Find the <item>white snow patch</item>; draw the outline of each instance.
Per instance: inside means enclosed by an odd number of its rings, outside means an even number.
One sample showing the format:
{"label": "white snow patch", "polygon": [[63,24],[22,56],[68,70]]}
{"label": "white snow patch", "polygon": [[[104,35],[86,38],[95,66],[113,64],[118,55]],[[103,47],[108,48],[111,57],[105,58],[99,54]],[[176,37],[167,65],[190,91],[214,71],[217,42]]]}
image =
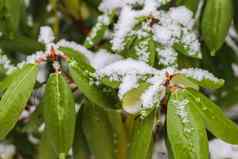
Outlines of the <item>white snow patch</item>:
{"label": "white snow patch", "polygon": [[209,142],[209,147],[211,158],[212,159],[223,159],[227,158],[232,159],[237,159],[238,157],[238,146],[236,145],[232,145],[225,142],[219,139],[215,139]]}
{"label": "white snow patch", "polygon": [[135,88],[139,85],[137,85],[138,79],[136,76],[132,75],[128,75],[124,77],[123,76],[122,83],[120,85],[118,95],[121,100],[126,93],[134,88]]}
{"label": "white snow patch", "polygon": [[127,59],[125,60],[121,60],[111,64],[98,71],[97,70],[97,75],[100,77],[106,76],[110,78],[112,80],[121,80],[124,76],[129,75],[133,75],[137,76],[149,74],[152,74],[157,71],[157,70],[151,67],[145,63],[143,62],[131,59]]}
{"label": "white snow patch", "polygon": [[42,26],[40,29],[40,33],[38,39],[38,41],[46,44],[53,42],[55,39],[54,34],[52,30],[49,26]]}
{"label": "white snow patch", "polygon": [[94,53],[87,49],[83,46],[79,44],[78,44],[75,42],[71,41],[67,41],[63,39],[59,41],[56,45],[59,47],[68,47],[73,49],[79,52],[85,56],[89,61],[92,61],[94,56]]}
{"label": "white snow patch", "polygon": [[153,85],[151,86],[142,94],[141,99],[143,108],[152,108],[156,104],[160,103],[160,99],[161,100],[164,98],[166,91],[165,87],[160,85]]}
{"label": "white snow patch", "polygon": [[217,78],[212,74],[205,70],[204,70],[197,68],[190,68],[186,69],[182,69],[181,71],[178,72],[184,74],[186,76],[194,79],[199,81],[206,80],[210,80],[216,82],[217,82],[220,80]]}
{"label": "white snow patch", "polygon": [[97,70],[101,69],[108,65],[113,63],[122,59],[122,57],[118,55],[114,54],[112,54],[103,49],[99,50],[94,56],[94,58],[92,58],[90,63],[91,63],[93,67]]}
{"label": "white snow patch", "polygon": [[158,47],[157,51],[159,58],[159,64],[161,64],[165,66],[175,66],[176,68],[177,64],[177,53],[174,49],[169,47],[170,48],[159,49]]}
{"label": "white snow patch", "polygon": [[0,158],[5,159],[10,159],[11,158],[15,155],[16,151],[16,147],[13,145],[12,144],[0,143]]}

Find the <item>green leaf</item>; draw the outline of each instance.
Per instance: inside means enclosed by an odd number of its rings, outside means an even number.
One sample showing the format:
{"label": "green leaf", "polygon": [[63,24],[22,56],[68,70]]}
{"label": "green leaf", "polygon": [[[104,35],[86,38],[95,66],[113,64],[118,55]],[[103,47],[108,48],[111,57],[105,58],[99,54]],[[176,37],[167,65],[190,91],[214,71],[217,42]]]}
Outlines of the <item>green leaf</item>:
{"label": "green leaf", "polygon": [[124,96],[122,100],[122,105],[123,109],[127,111],[129,113],[135,113],[139,111],[141,107],[141,101],[140,99],[145,90],[149,87],[149,84],[145,83],[143,83],[138,86],[138,87],[131,90],[127,92]]}
{"label": "green leaf", "polygon": [[112,12],[104,14],[104,15],[98,17],[97,23],[95,25],[92,29],[92,30],[89,36],[87,37],[85,42],[84,45],[87,48],[91,48],[100,42],[104,37],[109,28],[109,26],[112,22],[115,16],[115,12],[113,10]]}
{"label": "green leaf", "polygon": [[210,89],[217,89],[223,86],[224,85],[224,81],[223,79],[219,79],[214,76],[210,73],[204,70],[198,69],[185,69],[181,71],[181,74],[188,78],[189,80],[198,85],[205,88]]}
{"label": "green leaf", "polygon": [[7,75],[1,82],[0,80],[0,91],[2,91],[2,92],[6,90],[11,84],[11,83],[15,81],[15,80],[21,72],[21,69],[17,68],[19,69],[14,70],[11,74]]}
{"label": "green leaf", "polygon": [[89,146],[90,150],[95,157],[97,159],[114,159],[113,140],[113,132],[111,128],[110,124],[107,118],[107,114],[105,112],[102,108],[92,104],[88,102],[84,105],[83,110],[83,118],[82,120],[83,130],[89,144]]}
{"label": "green leaf", "polygon": [[125,129],[123,121],[121,112],[119,111],[112,110],[108,110],[106,111],[108,118],[109,122],[111,125],[113,132],[113,137],[114,143],[113,141],[116,159],[127,159],[127,146],[124,145],[127,145],[127,138]]}
{"label": "green leaf", "polygon": [[21,0],[5,0],[1,2],[2,4],[2,6],[0,12],[1,13],[0,17],[0,21],[1,29],[3,29],[4,30],[0,30],[1,32],[8,33],[12,38],[12,35],[15,35],[19,27],[20,22],[21,18],[21,15],[23,7],[23,1]]}
{"label": "green leaf", "polygon": [[199,114],[200,112],[200,114],[203,119],[208,130],[217,137],[225,141],[226,142],[233,144],[238,144],[238,127],[235,123],[228,119],[219,107],[202,94],[194,90],[188,89],[188,91],[190,95],[191,100],[192,100],[196,103],[194,107]]}
{"label": "green leaf", "polygon": [[90,79],[88,74],[85,70],[84,72],[77,63],[73,61],[72,60],[69,64],[69,66],[70,74],[77,85],[79,89],[89,100],[97,105],[104,107],[113,107],[115,104],[113,100],[106,94],[100,89],[95,86],[96,85],[91,84],[89,79]]}
{"label": "green leaf", "polygon": [[197,7],[198,9],[199,0],[176,0],[176,4],[178,5],[182,5],[185,6],[192,11],[194,12],[192,13],[196,13]]}
{"label": "green leaf", "polygon": [[121,82],[120,81],[112,80],[111,80],[107,77],[102,77],[100,81],[105,85],[109,87],[114,88],[114,89],[119,88]]}
{"label": "green leaf", "polygon": [[90,65],[88,60],[84,55],[79,52],[78,52],[71,48],[61,48],[58,50],[60,50],[69,57],[76,61],[80,66],[80,68],[84,69],[82,70],[87,70],[91,72],[94,72],[95,71],[93,67]]}
{"label": "green leaf", "polygon": [[185,88],[192,88],[196,90],[199,90],[199,86],[195,83],[193,82],[189,79],[183,75],[178,74],[176,75],[172,78],[171,83],[179,86]]}
{"label": "green leaf", "polygon": [[90,157],[90,153],[87,141],[86,142],[86,137],[84,133],[83,132],[82,122],[83,118],[83,114],[82,107],[84,106],[83,104],[80,108],[80,109],[77,116],[76,128],[75,133],[73,147],[73,158],[76,159],[89,159]]}
{"label": "green leaf", "polygon": [[237,32],[238,34],[238,1],[237,0],[233,0],[234,4],[234,8],[235,6],[234,11],[235,11],[234,16],[234,24]]}
{"label": "green leaf", "polygon": [[178,51],[178,53],[180,53],[186,56],[198,59],[202,59],[202,55],[201,52],[191,52],[191,49],[190,48],[185,46],[184,44],[180,43],[175,43],[173,46],[176,51]]}
{"label": "green leaf", "polygon": [[222,47],[230,27],[233,17],[233,4],[232,0],[207,0],[204,12],[202,19],[202,24],[201,24],[203,40],[204,39],[206,43],[211,52],[211,55],[215,55],[215,52]]}
{"label": "green leaf", "polygon": [[47,136],[45,132],[42,133],[44,134],[42,134],[38,149],[37,158],[38,159],[57,159],[57,154],[55,153],[53,148],[50,142],[50,140]]}
{"label": "green leaf", "polygon": [[0,132],[0,139],[3,139],[9,132],[14,126],[18,120],[19,117],[21,113],[24,109],[31,94],[33,90],[38,70],[38,65],[28,64],[21,69],[17,77],[9,86],[5,93],[1,99],[0,104],[0,123],[1,127]]}
{"label": "green leaf", "polygon": [[43,50],[45,48],[43,44],[36,41],[36,40],[25,37],[15,37],[17,38],[9,39],[4,39],[0,40],[0,48],[6,52],[20,52],[26,54],[32,54],[32,52],[37,52],[35,51]]}
{"label": "green leaf", "polygon": [[168,138],[172,153],[172,156],[176,159],[208,159],[208,142],[205,128],[202,120],[199,115],[194,108],[194,104],[187,96],[185,90],[178,90],[175,92],[173,92],[169,100],[168,106],[167,117],[167,132]]}
{"label": "green leaf", "polygon": [[63,3],[65,7],[66,11],[66,13],[67,11],[69,15],[70,14],[74,19],[79,20],[81,17],[81,6],[82,4],[80,0],[64,0]]}
{"label": "green leaf", "polygon": [[153,110],[147,117],[143,119],[141,118],[137,118],[137,120],[135,121],[133,130],[129,145],[128,152],[128,159],[147,159],[147,156],[150,151],[150,148],[152,140],[153,133],[153,129],[155,118],[155,113]]}
{"label": "green leaf", "polygon": [[56,153],[60,156],[65,155],[67,154],[73,142],[75,123],[76,114],[75,113],[75,105],[73,96],[71,91],[67,83],[62,75],[58,73],[54,73],[56,74],[51,74],[46,85],[44,97],[43,96],[42,102],[44,118],[46,125],[46,133],[54,149],[55,153]]}

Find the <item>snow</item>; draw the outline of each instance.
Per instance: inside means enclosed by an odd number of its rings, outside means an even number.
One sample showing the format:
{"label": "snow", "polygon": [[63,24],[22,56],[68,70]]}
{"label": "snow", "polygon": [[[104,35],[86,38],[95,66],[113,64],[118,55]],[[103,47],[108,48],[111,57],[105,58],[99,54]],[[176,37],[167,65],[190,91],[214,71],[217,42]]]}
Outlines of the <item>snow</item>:
{"label": "snow", "polygon": [[91,31],[89,37],[88,35],[86,39],[87,43],[90,43],[88,44],[93,45],[93,39],[96,38],[97,35],[100,30],[101,32],[101,29],[105,26],[111,25],[109,24],[111,23],[110,16],[112,15],[108,14],[104,14],[104,15],[99,16],[96,24]]}
{"label": "snow", "polygon": [[149,48],[150,42],[149,44],[150,40],[151,39],[146,38],[148,39],[141,41],[137,46],[136,44],[135,50],[138,57],[138,60],[148,63],[146,62],[149,62],[149,57],[150,53],[149,50],[150,52]]}
{"label": "snow", "polygon": [[109,53],[109,52],[103,49],[102,49],[98,51],[91,60],[90,62],[94,68],[98,70],[103,68],[108,65],[113,63],[122,59],[122,57],[118,55]]}
{"label": "snow", "polygon": [[159,104],[162,99],[163,99],[165,95],[166,89],[164,86],[158,85],[153,85],[151,86],[142,94],[141,99],[143,108],[151,108],[156,105],[154,104]]}
{"label": "snow", "polygon": [[55,39],[54,34],[52,30],[49,26],[42,26],[40,29],[40,33],[38,39],[38,41],[43,43],[46,44],[53,42]]}
{"label": "snow", "polygon": [[209,147],[211,158],[212,159],[223,159],[227,158],[232,159],[237,159],[238,157],[238,146],[236,145],[232,145],[225,142],[219,139],[215,139],[209,142]]}
{"label": "snow", "polygon": [[189,102],[189,101],[185,99],[183,100],[174,100],[173,103],[175,107],[176,105],[176,112],[177,114],[180,118],[183,124],[185,124],[189,122],[187,110],[186,112],[186,106]]}
{"label": "snow", "polygon": [[7,74],[8,74],[12,73],[10,72],[16,67],[12,64],[11,63],[7,56],[6,55],[2,55],[1,53],[1,49],[0,52],[0,65],[2,65],[4,69],[5,69]]}
{"label": "snow", "polygon": [[173,42],[172,32],[168,29],[170,28],[159,26],[161,25],[154,25],[153,30],[155,35],[156,35],[155,37],[156,41],[157,41],[162,44],[165,45],[171,45],[172,40]]}
{"label": "snow", "polygon": [[215,82],[219,82],[219,79],[217,78],[212,74],[205,70],[204,70],[197,68],[190,68],[186,69],[182,69],[181,71],[178,72],[184,74],[186,76],[194,79],[200,81],[206,80],[210,80]]}
{"label": "snow", "polygon": [[75,43],[77,42],[69,41],[63,39],[61,40],[56,44],[58,48],[59,47],[66,47],[71,48],[79,52],[85,56],[89,61],[92,61],[94,56],[94,53],[87,49],[83,46],[79,44]]}
{"label": "snow", "polygon": [[193,30],[194,24],[193,13],[185,7],[181,5],[181,7],[170,8],[169,12],[163,11],[159,11],[158,17],[157,18],[159,19],[159,23],[158,23],[153,26],[153,30],[154,38],[157,42],[168,48],[172,48],[175,43],[178,43],[183,45],[188,51],[188,55],[195,57],[201,58],[200,49],[200,44],[197,32]]}
{"label": "snow", "polygon": [[103,12],[110,12],[112,10],[122,8],[120,7],[124,6],[124,4],[122,0],[103,0],[99,6],[99,10]]}
{"label": "snow", "polygon": [[159,58],[158,63],[164,66],[172,66],[177,67],[177,56],[178,56],[176,51],[172,48],[168,48],[160,49],[158,47],[157,51],[158,55]]}
{"label": "snow", "polygon": [[0,143],[0,158],[4,159],[8,159],[12,158],[15,154],[16,152],[16,147],[14,145],[5,143]]}
{"label": "snow", "polygon": [[168,13],[171,18],[171,19],[184,26],[190,29],[193,27],[194,23],[193,16],[193,12],[188,9],[184,6],[179,6],[181,7],[171,8]]}
{"label": "snow", "polygon": [[138,83],[138,78],[136,76],[132,75],[128,75],[124,77],[123,76],[122,83],[120,85],[118,93],[119,98],[122,99],[123,97],[126,93],[134,88],[136,88],[138,86],[137,81]]}
{"label": "snow", "polygon": [[131,8],[132,7],[126,6],[122,9],[122,10],[119,17],[118,23],[115,25],[114,34],[113,38],[111,42],[112,42],[112,46],[113,50],[122,50],[124,47],[124,40],[125,38],[128,34],[133,28],[136,22],[136,17],[138,17],[138,13]]}
{"label": "snow", "polygon": [[[137,19],[138,17],[149,16],[153,15],[157,13],[157,8],[163,3],[167,2],[168,1],[149,0],[145,0],[144,6],[142,10],[135,10],[129,5],[125,5],[123,6],[119,15],[119,19],[116,25],[115,26],[114,33],[115,33],[113,38],[112,40],[113,50],[118,51],[124,50],[123,49],[125,44],[124,43],[125,39],[130,32],[133,32],[133,29],[137,21]],[[132,3],[134,4],[135,3],[131,1],[131,3]]]}
{"label": "snow", "polygon": [[129,75],[133,75],[137,76],[149,74],[153,74],[156,70],[145,63],[143,62],[131,59],[124,59],[126,60],[121,60],[111,64],[97,71],[97,75],[100,77],[104,77],[105,76],[109,77],[110,80],[121,80],[124,76]]}
{"label": "snow", "polygon": [[234,75],[237,77],[238,77],[238,65],[234,63],[232,63],[232,67]]}

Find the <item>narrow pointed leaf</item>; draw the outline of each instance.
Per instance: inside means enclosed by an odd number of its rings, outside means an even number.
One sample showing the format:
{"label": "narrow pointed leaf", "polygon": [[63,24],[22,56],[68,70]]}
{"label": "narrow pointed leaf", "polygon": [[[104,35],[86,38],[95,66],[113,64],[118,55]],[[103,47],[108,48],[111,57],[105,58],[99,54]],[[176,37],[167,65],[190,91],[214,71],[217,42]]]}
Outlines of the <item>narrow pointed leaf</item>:
{"label": "narrow pointed leaf", "polygon": [[129,113],[137,113],[140,109],[141,111],[141,97],[145,90],[148,88],[149,84],[144,83],[138,86],[138,87],[131,90],[127,92],[124,96],[122,100],[122,106],[125,111]]}
{"label": "narrow pointed leaf", "polygon": [[94,70],[93,66],[92,68],[91,65],[89,63],[88,59],[82,54],[81,53],[76,51],[71,48],[61,48],[59,49],[69,57],[76,61],[77,61],[77,62],[83,70],[87,70],[91,72],[95,71]]}
{"label": "narrow pointed leaf", "polygon": [[113,110],[109,110],[107,111],[106,111],[108,118],[109,122],[111,125],[113,132],[113,137],[114,143],[113,141],[114,146],[115,158],[118,159],[127,159],[127,146],[124,145],[127,145],[127,138],[125,128],[124,126],[122,117],[121,112]]}
{"label": "narrow pointed leaf", "polygon": [[113,107],[114,103],[114,101],[109,98],[102,90],[98,88],[94,85],[90,83],[89,77],[86,71],[83,71],[78,64],[72,61],[69,65],[70,74],[77,85],[79,89],[89,100],[98,105],[104,107]]}
{"label": "narrow pointed leaf", "polygon": [[98,17],[98,19],[96,25],[93,27],[91,32],[89,36],[87,37],[85,42],[84,45],[87,48],[91,48],[100,42],[104,37],[109,28],[109,25],[112,23],[115,13],[113,10],[112,12],[104,14],[104,15]]}
{"label": "narrow pointed leaf", "polygon": [[76,159],[90,159],[90,152],[87,141],[86,142],[86,137],[83,131],[82,122],[83,113],[82,108],[84,106],[82,106],[79,111],[78,113],[76,125],[74,140],[73,147],[73,158]]}
{"label": "narrow pointed leaf", "polygon": [[147,159],[149,151],[150,151],[150,147],[152,140],[153,133],[153,129],[155,118],[155,114],[153,110],[147,117],[143,119],[139,118],[135,121],[133,129],[132,136],[131,135],[128,151],[128,159]]}
{"label": "narrow pointed leaf", "polygon": [[0,32],[7,33],[9,33],[10,36],[14,36],[16,33],[18,29],[20,23],[22,10],[23,8],[23,1],[17,0],[12,0],[8,1],[8,0],[6,1],[1,1],[2,5],[2,7],[0,9],[1,14],[0,17],[0,23],[1,25],[0,30],[1,28]]}
{"label": "narrow pointed leaf", "polygon": [[67,83],[62,75],[58,73],[55,73],[50,75],[45,91],[45,92],[42,103],[44,116],[44,119],[46,123],[46,134],[52,145],[54,149],[55,153],[59,154],[57,155],[63,154],[67,154],[72,144],[74,135],[75,120],[76,116],[75,111],[75,105],[72,93]]}
{"label": "narrow pointed leaf", "polygon": [[113,132],[112,130],[106,114],[101,107],[96,106],[90,103],[87,103],[83,108],[83,122],[82,120],[83,130],[85,135],[88,143],[89,143],[89,146],[90,150],[95,157],[95,159],[114,159],[113,140]]}
{"label": "narrow pointed leaf", "polygon": [[17,75],[21,72],[20,69],[15,69],[17,70],[13,70],[15,71],[5,77],[1,82],[0,80],[0,91],[2,91],[2,92],[6,90],[10,85],[11,83],[15,81],[15,79],[19,76]]}
{"label": "narrow pointed leaf", "polygon": [[37,42],[36,40],[25,37],[21,37],[19,36],[14,38],[8,39],[4,39],[0,40],[0,46],[2,49],[3,50],[8,53],[9,52],[20,52],[26,54],[32,54],[32,52],[37,52],[35,51],[43,50],[45,48],[44,44]]}
{"label": "narrow pointed leaf", "polygon": [[48,139],[46,134],[47,133],[43,132],[39,145],[38,150],[37,159],[57,159],[57,154],[55,153],[53,148],[50,142],[50,141],[49,137]]}
{"label": "narrow pointed leaf", "polygon": [[212,55],[215,55],[215,52],[219,49],[220,49],[224,42],[230,27],[233,17],[233,1],[231,0],[207,0],[206,3],[203,16],[202,19],[202,25],[201,23],[202,32],[203,40],[204,38],[206,44],[210,50]]}
{"label": "narrow pointed leaf", "polygon": [[224,80],[222,79],[217,78],[212,74],[205,70],[200,69],[196,69],[191,68],[187,69],[184,69],[179,72],[186,77],[194,83],[202,87],[210,89],[217,89],[223,86],[224,84]]}
{"label": "narrow pointed leaf", "polygon": [[189,89],[188,91],[190,95],[191,100],[192,100],[197,104],[194,106],[198,113],[200,113],[200,114],[203,119],[208,130],[217,137],[225,141],[226,142],[233,144],[238,144],[238,126],[233,122],[225,116],[225,115],[219,107],[206,97],[202,94],[194,90]]}
{"label": "narrow pointed leaf", "polygon": [[33,90],[36,79],[38,69],[38,65],[28,64],[21,69],[17,77],[9,86],[5,93],[1,99],[0,104],[0,123],[1,127],[0,132],[0,139],[3,139],[15,125],[21,113],[24,109],[31,94]]}
{"label": "narrow pointed leaf", "polygon": [[195,83],[193,82],[183,75],[177,74],[179,75],[176,75],[172,78],[171,83],[182,87],[185,88],[192,88],[196,90],[199,90],[199,86]]}
{"label": "narrow pointed leaf", "polygon": [[172,153],[173,159],[208,159],[208,144],[207,137],[204,124],[199,115],[193,108],[194,106],[192,102],[188,99],[186,94],[184,90],[178,90],[175,92],[173,92],[169,100],[168,106],[167,119],[167,133]]}
{"label": "narrow pointed leaf", "polygon": [[176,51],[178,51],[178,53],[180,53],[186,56],[198,59],[201,59],[202,57],[202,53],[200,52],[194,52],[190,51],[193,50],[182,43],[175,43],[173,46]]}

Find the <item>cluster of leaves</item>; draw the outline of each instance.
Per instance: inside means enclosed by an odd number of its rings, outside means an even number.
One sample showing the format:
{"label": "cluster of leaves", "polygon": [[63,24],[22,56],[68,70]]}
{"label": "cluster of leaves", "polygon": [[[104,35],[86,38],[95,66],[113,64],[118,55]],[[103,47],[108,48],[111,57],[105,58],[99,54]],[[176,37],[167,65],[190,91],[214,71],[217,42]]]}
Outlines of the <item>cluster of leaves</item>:
{"label": "cluster of leaves", "polygon": [[[15,70],[9,75],[4,77],[0,84],[2,95],[0,103],[0,139],[20,140],[14,132],[30,133],[40,138],[40,142],[37,146],[37,157],[41,159],[65,159],[71,147],[74,159],[87,159],[93,156],[98,159],[144,159],[151,158],[155,141],[153,137],[160,113],[166,114],[166,122],[165,126],[167,146],[170,158],[181,159],[209,159],[208,148],[207,129],[215,136],[229,143],[238,144],[238,127],[226,117],[220,108],[199,91],[208,92],[207,89],[217,89],[223,85],[223,81],[215,82],[211,80],[198,80],[179,74],[169,76],[165,84],[166,88],[166,95],[163,101],[153,107],[134,114],[124,113],[123,108],[132,103],[137,103],[144,91],[150,86],[143,80],[139,86],[126,93],[121,101],[117,96],[118,87],[122,81],[112,81],[108,78],[99,79],[100,85],[92,85],[92,80],[99,80],[94,77],[96,70],[90,64],[84,54],[74,48],[66,47],[61,47],[56,50],[51,50],[46,59],[49,75],[46,84],[36,83],[37,74],[41,63],[26,64],[22,67]],[[198,66],[208,69],[219,77],[232,81],[227,83],[233,88],[236,78],[230,64],[236,63],[237,56],[233,50],[224,43],[233,19],[234,25],[238,27],[238,14],[234,7],[237,0],[207,0],[200,16],[201,36],[204,41],[202,45],[203,60],[199,60],[190,56],[180,45],[178,61],[179,68],[187,68]],[[3,35],[0,39],[0,47],[5,53],[16,52],[29,53],[44,49],[44,45],[34,40],[39,29],[39,25],[44,24],[47,14],[38,15],[41,9],[45,10],[48,1],[32,1],[29,11],[34,10],[34,6],[39,9],[34,12],[36,20],[30,34],[27,30],[30,26],[24,26],[25,15],[23,1],[17,0],[0,0],[0,7],[0,31]],[[94,50],[102,48],[112,51],[111,45],[105,37],[106,31],[111,30],[118,17],[117,13],[109,13],[110,24],[101,24],[100,20],[93,30],[94,34],[90,34],[85,43],[85,47]],[[27,123],[17,123],[20,115],[25,108],[34,89],[44,87],[44,94],[38,107]],[[132,58],[137,59],[135,47],[145,40],[137,37],[130,37],[126,43],[126,49],[122,51],[123,59]],[[78,20],[80,12],[79,1],[64,1],[63,6],[59,6],[66,14]],[[148,65],[160,70],[167,67],[157,65],[158,58],[155,54],[155,43],[152,37],[147,37],[149,41],[149,58]],[[177,0],[175,5],[185,5],[196,13],[200,0]],[[232,105],[236,103],[236,97],[225,102],[221,95],[224,90],[218,90],[215,94],[218,98],[218,102],[223,104]],[[57,1],[52,0],[51,3],[54,9],[51,14],[56,14],[57,8]],[[57,21],[52,25],[55,32],[60,34],[59,25]],[[38,132],[39,127],[45,123],[44,132]],[[140,19],[140,23],[146,23],[149,17]],[[55,62],[60,63],[60,69],[54,67]],[[170,3],[163,7],[168,8],[174,4]],[[221,74],[221,70],[225,68],[227,73]],[[76,84],[79,94],[72,85]],[[60,50],[64,55],[54,53]],[[230,87],[224,87],[230,91]]]}

